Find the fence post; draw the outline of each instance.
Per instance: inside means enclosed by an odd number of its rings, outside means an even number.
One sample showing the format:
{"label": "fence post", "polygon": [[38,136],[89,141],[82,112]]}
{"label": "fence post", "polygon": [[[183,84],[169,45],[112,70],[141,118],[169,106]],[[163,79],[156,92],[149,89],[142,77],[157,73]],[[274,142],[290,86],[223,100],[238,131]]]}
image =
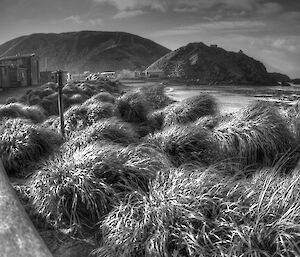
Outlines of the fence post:
{"label": "fence post", "polygon": [[62,89],[63,85],[62,80],[62,76],[63,72],[60,70],[58,70],[56,74],[57,74],[58,88],[58,104],[60,120],[60,127],[62,136],[65,137],[64,119],[64,109],[63,104]]}

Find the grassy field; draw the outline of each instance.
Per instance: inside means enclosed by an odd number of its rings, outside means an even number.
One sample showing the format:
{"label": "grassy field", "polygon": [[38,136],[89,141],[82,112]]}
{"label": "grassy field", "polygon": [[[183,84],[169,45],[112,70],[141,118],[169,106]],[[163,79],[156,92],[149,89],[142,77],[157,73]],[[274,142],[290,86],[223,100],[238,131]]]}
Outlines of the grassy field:
{"label": "grassy field", "polygon": [[57,103],[57,85],[50,83],[39,88],[27,90],[24,94],[0,106],[0,150],[6,170],[25,209],[54,256],[126,256],[250,256],[300,256],[300,213],[299,118],[296,108],[284,113],[270,103],[256,102],[235,113],[221,113],[216,101],[212,96],[202,93],[177,103],[164,94],[164,85],[130,89],[117,82],[100,81],[92,83],[66,84],[63,89],[66,137],[60,136]]}

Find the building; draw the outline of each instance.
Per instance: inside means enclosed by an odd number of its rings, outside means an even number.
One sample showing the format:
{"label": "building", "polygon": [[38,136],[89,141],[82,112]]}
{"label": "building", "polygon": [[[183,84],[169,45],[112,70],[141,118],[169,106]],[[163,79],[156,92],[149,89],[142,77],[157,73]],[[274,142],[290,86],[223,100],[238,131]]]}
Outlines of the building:
{"label": "building", "polygon": [[145,76],[145,71],[137,70],[135,70],[134,73],[134,77],[137,78],[144,78]]}
{"label": "building", "polygon": [[20,55],[5,57],[0,58],[0,88],[5,89],[5,88],[29,86],[35,86],[39,85],[39,80],[40,76],[39,71],[39,57],[34,54],[27,54],[25,55]]}
{"label": "building", "polygon": [[165,74],[163,70],[154,70],[146,69],[145,72],[145,76],[148,78],[161,78],[165,77]]}
{"label": "building", "polygon": [[116,72],[112,71],[105,71],[99,74],[102,76],[100,77],[112,79],[116,78]]}

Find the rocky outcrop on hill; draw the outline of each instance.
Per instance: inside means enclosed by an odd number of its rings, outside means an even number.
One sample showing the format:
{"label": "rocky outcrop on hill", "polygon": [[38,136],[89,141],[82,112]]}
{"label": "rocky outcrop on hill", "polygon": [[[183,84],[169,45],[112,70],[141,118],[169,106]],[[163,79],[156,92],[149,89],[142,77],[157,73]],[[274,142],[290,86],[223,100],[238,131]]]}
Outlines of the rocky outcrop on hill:
{"label": "rocky outcrop on hill", "polygon": [[260,62],[248,56],[241,51],[237,53],[227,51],[215,45],[208,46],[203,43],[191,43],[167,54],[155,62],[147,68],[147,72],[156,71],[164,71],[165,76],[183,79],[193,81],[200,84],[238,84],[261,85],[267,85],[276,84],[276,80],[269,75],[264,65]]}
{"label": "rocky outcrop on hill", "polygon": [[123,32],[79,31],[81,32],[70,32],[57,34],[53,33],[46,34],[42,33],[19,37],[0,45],[0,56],[12,56],[20,54],[36,53],[40,58],[40,70],[54,70],[61,69],[76,72],[82,72],[87,70],[94,72],[109,70],[119,71],[124,69],[133,70],[137,69],[142,70],[146,69],[149,65],[170,51],[170,50],[150,40],[131,34]]}

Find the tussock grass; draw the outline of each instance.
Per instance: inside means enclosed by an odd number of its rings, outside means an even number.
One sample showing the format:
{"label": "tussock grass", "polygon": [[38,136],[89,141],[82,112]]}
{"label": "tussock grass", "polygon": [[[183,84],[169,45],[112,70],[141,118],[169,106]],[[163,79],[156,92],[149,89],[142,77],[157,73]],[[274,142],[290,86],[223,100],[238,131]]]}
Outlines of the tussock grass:
{"label": "tussock grass", "polygon": [[99,91],[104,90],[102,91],[106,91],[112,94],[119,94],[120,92],[120,84],[121,83],[108,80],[100,80],[96,81],[89,81],[89,85],[93,85]]}
{"label": "tussock grass", "polygon": [[185,99],[183,101],[170,105],[164,110],[165,114],[164,122],[164,126],[170,126],[178,124],[185,124],[196,120],[204,116],[213,115],[217,114],[218,110],[217,104],[215,99],[209,95],[201,94],[196,96]]}
{"label": "tussock grass", "polygon": [[209,164],[219,158],[218,151],[218,145],[214,143],[214,141],[211,135],[210,131],[204,128],[190,124],[189,126],[179,125],[175,125],[164,130],[149,135],[144,138],[144,141],[156,145],[160,149],[165,152],[176,166],[193,161],[197,161],[203,163]]}
{"label": "tussock grass", "polygon": [[48,222],[55,226],[67,227],[83,223],[88,225],[92,222],[97,222],[102,215],[108,211],[107,206],[111,205],[114,198],[114,193],[110,186],[96,176],[92,168],[100,148],[95,145],[90,145],[84,148],[80,148],[75,151],[67,151],[63,153],[58,153],[44,162],[32,177],[28,184],[29,190],[33,205],[37,213],[48,220]]}
{"label": "tussock grass", "polygon": [[96,90],[94,86],[90,85],[87,83],[83,83],[79,85],[79,87],[85,95],[89,96],[89,97],[93,96],[96,92]]}
{"label": "tussock grass", "polygon": [[268,103],[262,102],[258,102],[251,105],[245,109],[226,119],[213,129],[213,135],[224,156],[230,157],[235,159],[235,161],[247,166],[267,165],[266,166],[274,164],[280,158],[294,147],[294,138],[285,121],[281,116],[276,108]]}
{"label": "tussock grass", "polygon": [[75,95],[77,94],[82,95],[82,89],[78,86],[74,84],[69,83],[69,84],[64,85],[63,89],[62,90],[63,93],[69,96]]}
{"label": "tussock grass", "polygon": [[59,86],[55,83],[53,82],[49,82],[41,86],[44,88],[48,88],[55,92],[57,91],[58,87]]}
{"label": "tussock grass", "polygon": [[114,104],[116,100],[116,98],[111,94],[107,92],[101,92],[97,94],[92,97],[85,102],[85,104],[89,104],[97,102],[106,102]]}
{"label": "tussock grass", "polygon": [[152,112],[151,112],[147,115],[147,119],[148,125],[151,129],[152,127],[152,132],[157,131],[155,130],[160,130],[164,127],[163,126],[165,115],[165,113],[163,109],[159,109]]}
{"label": "tussock grass", "polygon": [[82,145],[97,141],[101,141],[105,140],[109,143],[114,143],[121,144],[125,146],[134,143],[138,143],[138,136],[134,129],[132,125],[121,120],[115,117],[112,118],[99,120],[90,126],[83,130],[73,134],[70,139],[70,144],[78,145]]}
{"label": "tussock grass", "polygon": [[0,128],[0,150],[4,166],[9,175],[23,175],[24,168],[29,164],[38,160],[45,155],[50,153],[55,150],[62,141],[61,137],[56,133],[51,130],[39,127],[35,125],[29,123],[28,121],[20,119],[11,119],[1,123]]}
{"label": "tussock grass", "polygon": [[299,144],[300,142],[300,116],[299,112],[300,108],[300,101],[298,101],[294,106],[287,109],[283,111],[283,114],[289,127],[294,135],[296,139],[297,144]]}
{"label": "tussock grass", "polygon": [[163,108],[175,102],[165,94],[165,86],[163,85],[153,85],[155,86],[146,87],[142,87],[138,90],[145,96],[147,100],[151,105],[152,109],[154,109],[154,110]]}
{"label": "tussock grass", "polygon": [[138,92],[131,92],[123,95],[118,98],[117,99],[116,103],[116,107],[120,115],[120,116],[124,121],[138,123],[147,121],[147,116],[148,114],[151,110],[151,106],[144,95],[142,93]]}
{"label": "tussock grass", "polygon": [[28,97],[28,104],[31,105],[39,105],[41,101],[41,98],[40,97],[36,95],[31,95],[33,96]]}
{"label": "tussock grass", "polygon": [[56,116],[52,116],[48,117],[42,124],[41,122],[41,127],[56,129],[59,123],[59,118]]}
{"label": "tussock grass", "polygon": [[42,122],[45,118],[44,110],[41,108],[37,106],[27,106],[23,104],[19,103],[10,103],[12,104],[0,105],[0,119],[17,118],[29,119],[34,122],[39,123],[37,122]]}
{"label": "tussock grass", "polygon": [[[98,103],[90,104],[75,105],[70,108],[64,113],[65,123],[65,130],[69,136],[73,131],[81,130],[85,128],[102,119],[110,118],[110,117],[114,116],[115,108],[111,103],[99,102]],[[57,120],[51,125],[55,128],[58,128],[59,124],[59,120]]]}
{"label": "tussock grass", "polygon": [[5,104],[9,104],[18,102],[18,99],[17,99],[13,97],[8,97],[6,100]]}
{"label": "tussock grass", "polygon": [[299,171],[295,171],[292,176],[282,177],[273,169],[259,171],[253,178],[245,179],[237,179],[225,176],[212,168],[200,169],[192,170],[176,169],[164,174],[156,179],[148,195],[138,192],[134,192],[108,215],[102,223],[101,230],[103,235],[102,246],[95,251],[96,256],[129,256],[198,256],[201,252],[201,256],[298,256],[300,252],[298,244],[300,227],[299,222],[300,215],[299,190]]}
{"label": "tussock grass", "polygon": [[[66,111],[64,115],[65,121],[65,128],[68,133],[73,131],[82,129],[86,127],[87,125],[87,113],[88,109],[87,106],[78,105],[74,105]],[[57,120],[57,122],[53,124],[53,125],[57,127],[59,124],[59,120]]]}
{"label": "tussock grass", "polygon": [[33,176],[28,185],[31,198],[36,212],[47,219],[53,225],[59,227],[67,227],[87,225],[92,226],[96,224],[104,215],[108,213],[112,206],[122,199],[127,193],[137,189],[148,191],[148,186],[149,180],[154,179],[158,171],[165,168],[169,163],[161,154],[150,147],[144,146],[131,146],[124,148],[115,144],[106,145],[92,144],[86,146],[70,149],[55,155],[50,159],[44,162]]}
{"label": "tussock grass", "polygon": [[75,94],[71,96],[70,96],[67,101],[69,101],[67,102],[71,105],[74,105],[81,104],[87,100],[87,97],[84,95],[79,94]]}
{"label": "tussock grass", "polygon": [[[87,116],[88,124],[92,124],[101,119],[108,118],[114,116],[115,110],[115,108],[113,104],[105,102],[100,102],[96,103],[87,105]],[[83,106],[86,106],[84,103]]]}

